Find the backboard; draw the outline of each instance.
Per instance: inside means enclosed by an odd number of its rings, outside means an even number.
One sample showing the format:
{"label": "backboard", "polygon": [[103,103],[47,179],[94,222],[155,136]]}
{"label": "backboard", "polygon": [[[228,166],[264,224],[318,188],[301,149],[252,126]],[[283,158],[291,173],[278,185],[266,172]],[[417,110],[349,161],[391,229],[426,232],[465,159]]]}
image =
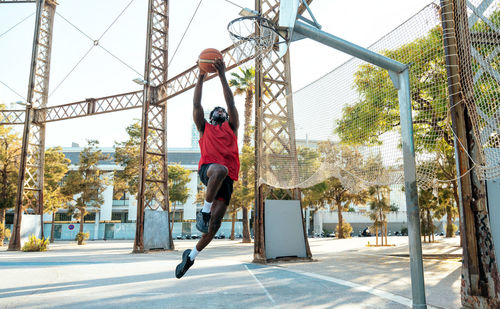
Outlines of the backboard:
{"label": "backboard", "polygon": [[[281,0],[280,2],[279,19],[278,24],[280,29],[287,32],[286,37],[290,40],[292,36],[295,23],[300,2],[300,0]],[[281,57],[285,55],[288,47],[289,42],[285,42],[285,39],[280,36],[279,41],[279,56]]]}

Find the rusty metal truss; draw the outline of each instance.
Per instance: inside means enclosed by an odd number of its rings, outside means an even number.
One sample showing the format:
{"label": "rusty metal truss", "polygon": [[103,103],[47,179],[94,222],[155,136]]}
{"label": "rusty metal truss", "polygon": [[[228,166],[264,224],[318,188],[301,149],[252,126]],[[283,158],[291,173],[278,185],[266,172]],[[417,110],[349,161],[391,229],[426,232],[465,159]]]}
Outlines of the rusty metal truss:
{"label": "rusty metal truss", "polygon": [[[288,51],[281,59],[276,50],[272,49],[262,58],[269,59],[269,61],[256,60],[256,105],[255,116],[256,122],[255,139],[256,145],[255,149],[256,159],[256,181],[258,181],[265,172],[273,172],[269,165],[267,158],[278,156],[297,163],[292,171],[292,175],[298,175],[298,167],[296,151],[294,122],[290,68],[290,55]],[[281,191],[278,193],[285,193],[286,197],[281,194],[273,194],[273,190],[260,183],[256,183],[256,204],[254,260],[260,262],[266,262],[264,227],[264,199],[269,198],[285,198],[300,199],[300,193],[298,189]],[[279,12],[280,0],[256,0],[256,10],[264,17],[277,23]],[[302,3],[298,11],[299,15],[305,11],[305,7]],[[309,258],[311,255],[306,237],[306,250]],[[264,92],[270,95],[265,97]],[[308,4],[313,0],[307,0]]]}
{"label": "rusty metal truss", "polygon": [[24,124],[25,120],[25,110],[0,110],[0,125],[17,125]]}
{"label": "rusty metal truss", "polygon": [[[148,14],[147,57],[145,67],[145,77],[147,82],[143,90],[97,98],[89,98],[81,101],[55,106],[47,106],[49,81],[52,32],[56,4],[54,0],[12,1],[0,0],[0,3],[21,3],[26,2],[37,3],[37,12],[28,98],[29,103],[25,110],[0,110],[0,125],[24,125],[23,142],[18,187],[18,199],[14,227],[14,231],[9,250],[19,250],[20,243],[19,234],[22,215],[25,208],[35,209],[37,213],[43,212],[43,182],[45,135],[45,123],[137,108],[142,107],[141,167],[136,242],[133,247],[135,252],[144,252],[143,235],[144,209],[158,210],[168,210],[168,186],[166,121],[167,117],[166,101],[194,87],[197,81],[198,67],[195,65],[167,81],[168,32],[168,0],[150,0]],[[221,51],[228,71],[252,59],[253,55],[238,62],[238,44],[234,44]],[[210,74],[207,79],[215,78],[217,74]],[[173,244],[170,236],[171,249]]]}
{"label": "rusty metal truss", "polygon": [[38,1],[36,0],[0,0],[0,4],[6,3],[4,4],[11,3],[34,3]]}
{"label": "rusty metal truss", "polygon": [[[34,123],[34,110],[46,108],[48,96],[53,21],[55,14],[56,4],[53,0],[39,0],[37,4],[34,39],[27,100],[27,104],[24,116],[24,127],[17,193],[13,235],[9,244],[9,250],[20,250],[20,229],[23,210],[23,205],[29,205],[39,214],[43,214],[43,187],[45,143],[45,123]],[[40,216],[41,223],[43,227],[43,216]]]}
{"label": "rusty metal truss", "polygon": [[36,110],[34,122],[41,123],[53,122],[55,121],[82,117],[132,109],[137,108],[142,106],[143,96],[143,91],[136,91],[127,93],[99,98],[90,98],[83,101]]}
{"label": "rusty metal truss", "polygon": [[[34,107],[34,123],[44,123],[83,117],[137,108],[141,108],[143,100],[143,90],[97,98],[90,98],[76,102],[42,108],[38,109]],[[191,89],[195,86],[198,74],[198,66],[195,65],[170,79],[159,87],[164,91],[166,90],[166,96],[157,99],[157,104],[162,104],[166,101]],[[234,44],[221,51],[224,60],[226,64],[226,71],[229,71],[252,59],[252,57],[237,61],[237,44]],[[15,125],[24,124],[25,110],[0,110],[0,125]],[[209,74],[205,80],[209,80],[217,76],[216,74]]]}
{"label": "rusty metal truss", "polygon": [[[144,252],[145,248],[144,239],[144,218],[146,209],[166,211],[168,223],[170,221],[168,191],[167,129],[167,111],[166,104],[158,105],[158,99],[164,98],[166,94],[166,87],[162,85],[167,83],[168,62],[168,51],[169,1],[150,0],[148,14],[148,31],[146,49],[145,75],[146,83],[144,90],[144,103],[142,107],[142,122],[140,168],[136,234],[133,252]],[[170,229],[168,229],[168,244],[166,249],[173,249],[173,242]]]}

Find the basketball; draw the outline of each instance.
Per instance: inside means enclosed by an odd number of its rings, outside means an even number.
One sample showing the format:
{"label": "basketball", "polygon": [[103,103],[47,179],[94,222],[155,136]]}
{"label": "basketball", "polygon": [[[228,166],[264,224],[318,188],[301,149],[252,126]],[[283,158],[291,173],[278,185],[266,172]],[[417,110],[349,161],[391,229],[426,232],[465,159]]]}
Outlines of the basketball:
{"label": "basketball", "polygon": [[212,48],[208,48],[204,50],[203,50],[199,56],[199,62],[198,62],[200,70],[205,72],[210,73],[216,72],[216,69],[214,65],[216,59],[221,59],[223,58],[221,53],[216,49]]}

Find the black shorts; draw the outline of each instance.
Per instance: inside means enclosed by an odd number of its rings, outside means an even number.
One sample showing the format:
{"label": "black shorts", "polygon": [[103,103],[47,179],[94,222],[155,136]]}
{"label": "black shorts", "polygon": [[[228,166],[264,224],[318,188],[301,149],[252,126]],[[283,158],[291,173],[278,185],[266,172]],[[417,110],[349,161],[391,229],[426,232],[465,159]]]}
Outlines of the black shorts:
{"label": "black shorts", "polygon": [[[223,199],[227,205],[229,204],[233,190],[233,185],[234,181],[228,176],[226,176],[226,177],[221,185],[221,186],[215,197],[215,199]],[[209,178],[207,175],[207,171],[211,164],[214,164],[212,163],[208,164],[203,164],[200,168],[198,172],[201,180],[204,185],[207,186]]]}

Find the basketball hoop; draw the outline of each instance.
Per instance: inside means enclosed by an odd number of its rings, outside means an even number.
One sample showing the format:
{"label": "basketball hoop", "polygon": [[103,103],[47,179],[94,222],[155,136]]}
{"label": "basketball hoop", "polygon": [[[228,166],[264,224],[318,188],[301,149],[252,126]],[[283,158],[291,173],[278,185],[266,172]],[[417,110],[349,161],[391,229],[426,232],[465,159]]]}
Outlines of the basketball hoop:
{"label": "basketball hoop", "polygon": [[259,15],[247,16],[236,18],[229,23],[227,27],[230,37],[235,46],[236,56],[238,62],[247,59],[255,58],[260,59],[272,49],[274,45],[279,43],[277,39],[280,35],[274,23],[271,21]]}

